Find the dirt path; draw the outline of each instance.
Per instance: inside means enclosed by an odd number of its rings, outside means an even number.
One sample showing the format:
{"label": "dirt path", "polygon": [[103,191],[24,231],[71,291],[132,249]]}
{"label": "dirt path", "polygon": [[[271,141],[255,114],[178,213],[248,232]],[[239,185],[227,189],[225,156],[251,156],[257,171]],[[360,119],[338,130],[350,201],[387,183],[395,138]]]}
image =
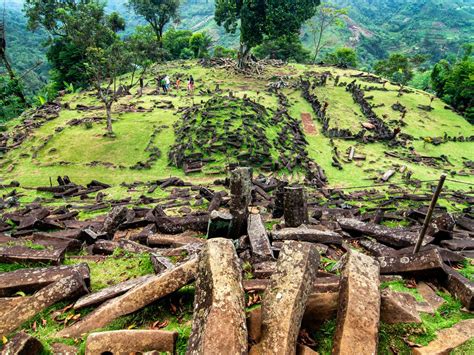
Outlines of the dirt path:
{"label": "dirt path", "polygon": [[312,120],[311,114],[307,113],[301,113],[301,119],[303,123],[305,133],[311,135],[313,135],[317,133],[317,131]]}

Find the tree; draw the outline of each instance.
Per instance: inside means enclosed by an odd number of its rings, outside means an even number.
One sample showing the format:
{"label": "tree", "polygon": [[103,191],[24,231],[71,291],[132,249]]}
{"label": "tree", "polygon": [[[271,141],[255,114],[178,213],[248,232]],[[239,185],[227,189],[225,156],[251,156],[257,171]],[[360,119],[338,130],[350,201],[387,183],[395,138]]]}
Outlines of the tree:
{"label": "tree", "polygon": [[232,49],[228,49],[222,46],[215,46],[213,49],[213,57],[220,58],[235,58],[236,54],[236,50]]}
{"label": "tree", "polygon": [[15,79],[13,81],[8,75],[0,75],[0,123],[8,120],[19,115],[25,108],[25,105],[22,99],[18,96],[18,92],[22,92],[23,90],[19,81]]}
{"label": "tree", "polygon": [[[153,30],[149,24],[144,26],[137,26],[132,34],[127,37],[125,41],[126,41],[130,50],[135,53],[139,53],[146,59],[150,60],[154,62],[159,62],[165,60],[171,59],[171,56],[169,52],[168,48],[160,48],[156,41],[155,35]],[[162,37],[166,38],[166,34]]]}
{"label": "tree", "polygon": [[114,43],[105,48],[95,47],[89,47],[87,51],[87,56],[86,67],[92,79],[92,83],[95,88],[100,99],[105,106],[107,126],[107,136],[114,137],[112,125],[112,105],[117,100],[119,91],[119,75],[125,70],[127,63],[127,56],[124,43],[117,38]]}
{"label": "tree", "polygon": [[208,52],[212,42],[212,39],[206,33],[202,33],[198,32],[199,33],[194,33],[189,40],[189,48],[193,51],[195,59],[196,58],[201,58],[206,57],[208,56]]}
{"label": "tree", "polygon": [[410,59],[406,55],[398,53],[390,55],[388,59],[379,61],[375,64],[374,69],[376,74],[384,76],[393,81],[401,84],[405,85],[412,79],[413,75],[413,68]]}
{"label": "tree", "polygon": [[171,28],[163,34],[163,48],[169,52],[171,59],[180,59],[184,50],[189,49],[190,40],[193,35],[192,31],[184,30],[176,30],[173,28]]}
{"label": "tree", "polygon": [[124,29],[125,25],[124,21],[116,12],[106,16],[104,9],[105,4],[97,0],[26,0],[24,10],[28,18],[28,25],[31,30],[35,30],[41,27],[50,33],[51,37],[48,43],[49,47],[47,56],[52,66],[53,72],[52,76],[59,88],[63,87],[64,82],[71,83],[75,86],[83,86],[87,84],[89,79],[89,74],[85,69],[86,52],[89,47],[106,47],[115,40],[116,32]]}
{"label": "tree", "polygon": [[337,49],[333,52],[327,54],[324,58],[324,62],[328,64],[334,65],[343,68],[353,68],[357,66],[357,54],[355,50],[351,48],[343,47]]}
{"label": "tree", "polygon": [[224,27],[227,32],[235,33],[240,24],[240,46],[238,56],[238,66],[242,68],[247,64],[249,54],[252,48],[262,43],[265,38],[274,39],[293,34],[298,34],[301,28],[301,24],[313,16],[321,0],[216,0],[215,9],[215,20],[217,24]]}
{"label": "tree", "polygon": [[289,34],[272,40],[268,39],[264,40],[262,44],[257,46],[253,51],[256,57],[261,59],[265,58],[278,59],[286,61],[292,60],[296,62],[303,63],[308,61],[310,56],[310,52],[304,48],[298,35],[294,34]]}
{"label": "tree", "polygon": [[342,19],[344,17],[348,14],[348,8],[343,8],[337,9],[333,4],[329,3],[324,3],[318,7],[315,16],[308,21],[308,23],[313,40],[315,50],[313,59],[313,63],[315,63],[322,48],[328,44],[328,42],[323,40],[326,32],[331,26],[343,27],[345,23]]}
{"label": "tree", "polygon": [[160,47],[161,49],[163,45],[162,37],[165,25],[172,20],[176,22],[179,21],[179,10],[180,0],[129,0],[128,3],[129,7],[133,9],[136,14],[141,16],[149,23],[153,30]]}
{"label": "tree", "polygon": [[474,121],[474,60],[472,56],[472,48],[467,46],[463,55],[454,63],[452,64],[446,60],[442,60],[434,66],[431,76],[432,85],[438,97],[462,113],[472,124]]}

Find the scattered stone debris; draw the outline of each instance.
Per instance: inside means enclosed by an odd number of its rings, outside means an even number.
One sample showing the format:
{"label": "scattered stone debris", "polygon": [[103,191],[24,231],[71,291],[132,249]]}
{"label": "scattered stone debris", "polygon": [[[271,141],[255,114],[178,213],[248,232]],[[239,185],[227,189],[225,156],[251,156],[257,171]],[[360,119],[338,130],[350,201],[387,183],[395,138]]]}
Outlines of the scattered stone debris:
{"label": "scattered stone debris", "polygon": [[[362,213],[347,201],[384,200],[384,196],[376,191],[346,193],[340,190],[323,188],[316,192],[306,186],[290,184],[271,175],[254,175],[251,168],[237,167],[231,170],[229,179],[204,186],[191,184],[178,177],[125,184],[126,188],[161,189],[169,193],[169,197],[110,200],[105,193],[109,184],[93,181],[85,187],[74,184],[67,176],[58,177],[58,184],[37,188],[53,197],[51,206],[39,202],[10,207],[0,217],[0,257],[3,263],[45,261],[59,265],[66,251],[82,251],[89,254],[71,257],[83,261],[123,257],[116,253],[149,255],[155,274],[133,278],[90,294],[91,275],[86,263],[20,269],[0,274],[0,335],[8,337],[8,348],[37,350],[38,341],[23,333],[10,337],[22,324],[49,306],[66,299],[74,310],[94,308],[88,315],[71,322],[54,336],[74,338],[106,326],[119,317],[133,313],[163,298],[171,298],[176,291],[196,280],[192,330],[187,349],[188,353],[218,352],[253,353],[311,353],[315,347],[307,332],[316,330],[327,320],[337,317],[333,353],[376,353],[380,320],[388,324],[421,322],[419,312],[434,313],[443,302],[435,291],[446,290],[468,310],[473,311],[474,283],[455,270],[465,262],[465,253],[472,251],[472,235],[474,228],[470,210],[452,215],[437,207],[420,252],[412,254],[427,210],[424,206],[404,210],[388,207],[383,203]],[[177,333],[154,329],[90,333],[86,343],[86,355],[112,352],[176,351]],[[457,346],[467,339],[467,324],[462,323],[439,334],[445,341],[413,349],[420,354]],[[410,295],[379,287],[384,280],[399,280],[417,287],[425,302],[419,303]],[[428,204],[430,195],[421,196],[398,190],[394,200]],[[87,220],[78,220],[78,210],[94,211],[104,209],[103,215]],[[64,199],[86,190],[90,197],[68,200],[61,208],[54,197],[62,195]],[[193,200],[208,201],[210,206],[198,212],[186,203]],[[405,227],[388,227],[384,221],[406,221]],[[466,201],[466,197],[452,193],[453,201]],[[262,305],[246,313],[246,306]],[[25,297],[15,297],[20,292],[26,293]],[[322,203],[322,196],[332,203]]]}

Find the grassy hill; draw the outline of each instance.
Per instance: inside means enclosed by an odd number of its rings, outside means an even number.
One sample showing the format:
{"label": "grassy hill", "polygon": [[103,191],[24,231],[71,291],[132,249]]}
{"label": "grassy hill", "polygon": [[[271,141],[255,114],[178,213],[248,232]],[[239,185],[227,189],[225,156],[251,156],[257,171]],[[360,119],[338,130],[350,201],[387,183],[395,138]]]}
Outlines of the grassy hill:
{"label": "grassy hill", "polygon": [[[395,173],[389,182],[404,182],[410,173],[412,181],[437,179],[443,171],[465,182],[473,183],[472,158],[474,129],[465,119],[450,110],[438,99],[433,100],[429,112],[430,97],[427,93],[395,85],[358,71],[305,65],[266,66],[263,75],[246,76],[225,68],[205,67],[193,61],[169,63],[155,68],[147,79],[143,97],[138,97],[134,88],[113,106],[115,138],[105,138],[105,112],[92,92],[67,94],[60,99],[60,106],[48,105],[7,123],[7,150],[0,159],[0,171],[3,181],[16,180],[27,187],[47,185],[59,175],[68,175],[74,182],[84,184],[96,179],[113,185],[111,195],[122,196],[125,192],[122,182],[150,181],[171,176],[185,177],[184,162],[192,164],[198,161],[203,168],[185,178],[205,182],[224,176],[229,164],[253,165],[259,173],[285,175],[293,181],[302,181],[312,163],[321,166],[331,187],[355,187],[376,184],[386,171],[392,169]],[[193,75],[196,81],[195,96],[188,96],[183,83],[179,91],[173,89],[170,94],[157,93],[154,76],[167,72],[172,77]],[[373,117],[367,119],[347,85],[355,80],[360,87]],[[447,182],[452,189],[469,190],[469,185]],[[315,97],[322,107],[327,106],[324,115],[315,113]],[[395,140],[386,139],[380,132],[392,133],[400,130]],[[348,160],[351,147],[355,149],[354,160]],[[26,199],[33,199],[38,195],[27,191]],[[145,190],[138,188],[133,193],[142,194]],[[371,130],[370,122],[380,127]],[[268,90],[281,85],[281,90]]]}

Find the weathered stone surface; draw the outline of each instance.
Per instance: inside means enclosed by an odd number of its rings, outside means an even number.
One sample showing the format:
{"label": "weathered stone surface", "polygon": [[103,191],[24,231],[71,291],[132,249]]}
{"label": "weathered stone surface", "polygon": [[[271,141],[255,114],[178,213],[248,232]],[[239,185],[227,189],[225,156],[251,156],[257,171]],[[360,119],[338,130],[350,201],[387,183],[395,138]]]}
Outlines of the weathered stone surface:
{"label": "weathered stone surface", "polygon": [[94,243],[91,247],[93,254],[106,255],[112,255],[115,251],[118,248],[124,251],[131,253],[149,253],[153,252],[153,249],[130,240],[122,239],[118,241],[104,240],[99,240]]}
{"label": "weathered stone surface", "polygon": [[[416,244],[418,233],[402,228],[390,228],[385,226],[372,223],[367,223],[356,219],[340,217],[337,221],[343,230],[373,237],[380,242],[396,248],[401,248]],[[429,242],[430,238],[425,238],[425,243]]]}
{"label": "weathered stone surface", "polygon": [[252,169],[241,167],[233,170],[230,174],[230,202],[229,209],[233,218],[230,230],[230,236],[235,239],[245,234],[248,215],[248,207],[251,201],[252,181]]}
{"label": "weathered stone surface", "polygon": [[[419,293],[423,298],[426,303],[435,311],[443,304],[445,303],[445,301],[442,297],[438,296],[433,288],[425,282],[418,282],[416,287]],[[432,312],[427,312],[430,313]]]}
{"label": "weathered stone surface", "polygon": [[446,289],[458,299],[460,300],[464,307],[465,307],[469,310],[474,310],[474,283],[463,276],[461,274],[450,267],[445,265],[444,268],[445,275],[442,279],[443,285]]}
{"label": "weathered stone surface", "polygon": [[105,288],[97,292],[86,295],[82,297],[76,301],[73,307],[74,309],[78,309],[95,305],[102,303],[112,298],[119,296],[123,294],[132,288],[145,282],[150,279],[154,275],[147,275],[129,280],[120,283],[116,285]]}
{"label": "weathered stone surface", "polygon": [[293,187],[284,187],[284,215],[285,225],[288,227],[298,227],[308,221],[308,213],[306,197],[305,189],[301,186]]}
{"label": "weathered stone surface", "polygon": [[68,345],[61,343],[55,343],[51,345],[52,351],[54,355],[75,355],[79,353],[78,349],[74,346]]}
{"label": "weathered stone surface", "polygon": [[382,244],[372,240],[363,239],[365,240],[360,240],[360,245],[364,248],[373,256],[379,257],[382,256],[390,255],[396,253],[397,250],[386,246]]}
{"label": "weathered stone surface", "polygon": [[297,344],[296,355],[318,355],[319,353],[313,350],[307,346],[301,344]]}
{"label": "weathered stone surface", "polygon": [[474,337],[474,319],[469,319],[467,320],[463,320],[452,327],[444,329],[438,332],[436,339],[431,342],[426,346],[418,348],[413,348],[413,354],[420,355],[441,355],[448,354],[457,347]]}
{"label": "weathered stone surface", "polygon": [[45,287],[29,298],[29,302],[24,302],[20,303],[13,309],[8,312],[4,312],[0,314],[0,337],[8,335],[23,323],[44,309],[54,304],[59,301],[70,298],[80,296],[88,292],[87,286],[85,284],[81,275],[77,271],[76,273],[61,279]]}
{"label": "weathered stone surface", "polygon": [[245,313],[245,298],[242,286],[242,273],[236,252],[231,239],[216,238],[208,241],[200,256],[198,274],[196,282],[196,288],[192,329],[188,344],[187,354],[245,354],[247,350],[247,331]]}
{"label": "weathered stone surface", "polygon": [[23,331],[17,333],[14,337],[9,340],[0,353],[0,355],[37,355],[41,354],[43,350],[43,346],[39,340],[31,336]]}
{"label": "weathered stone surface", "polygon": [[154,247],[170,247],[174,248],[183,246],[187,244],[194,243],[204,243],[205,241],[204,239],[196,237],[196,233],[188,231],[183,233],[175,235],[155,234],[151,235],[147,237],[147,245]]}
{"label": "weathered stone surface", "polygon": [[295,240],[316,243],[338,244],[342,243],[343,239],[338,233],[328,230],[319,229],[313,228],[309,228],[305,226],[301,226],[297,228],[284,228],[280,230],[273,231],[271,234],[273,239],[277,241],[284,240]]}
{"label": "weathered stone surface", "polygon": [[474,250],[474,239],[453,239],[451,240],[445,240],[441,241],[440,245],[454,251],[473,250]]}
{"label": "weathered stone surface", "polygon": [[262,304],[262,334],[260,342],[252,348],[252,352],[264,354],[295,354],[296,342],[306,305],[309,296],[316,278],[319,262],[319,255],[315,247],[308,243],[289,241],[284,244],[278,259],[276,272],[272,275],[269,286],[264,293]]}
{"label": "weathered stone surface", "polygon": [[87,286],[90,284],[90,273],[88,265],[85,262],[70,266],[60,266],[41,268],[21,269],[6,273],[0,273],[0,296],[7,296],[15,294],[18,291],[29,293],[36,291],[54,282],[74,274],[78,272],[84,280]]}
{"label": "weathered stone surface", "polygon": [[151,253],[153,254],[150,254],[150,259],[152,263],[153,268],[155,272],[155,274],[160,274],[167,270],[174,268],[174,264],[166,257],[155,253]]}
{"label": "weathered stone surface", "polygon": [[233,216],[229,212],[219,211],[215,210],[210,213],[210,216],[207,231],[207,239],[216,238],[228,238],[230,237],[232,222],[233,224]]}
{"label": "weathered stone surface", "polygon": [[183,217],[171,217],[165,216],[156,218],[156,225],[159,232],[166,234],[177,234],[182,233],[189,230],[194,231],[202,232],[206,232],[209,220],[209,214],[197,214],[195,215],[190,215]]}
{"label": "weathered stone surface", "polygon": [[197,259],[194,258],[160,275],[157,275],[144,283],[128,291],[124,294],[105,303],[78,322],[71,326],[64,329],[55,335],[59,337],[78,337],[83,334],[99,328],[103,327],[118,317],[132,313],[161,298],[181,288],[193,280],[197,271]]}
{"label": "weathered stone surface", "polygon": [[127,208],[124,206],[116,206],[109,212],[105,219],[101,232],[107,235],[108,238],[111,239],[121,223],[125,221],[127,213]]}
{"label": "weathered stone surface", "polygon": [[378,258],[380,265],[380,274],[401,274],[405,273],[427,275],[435,275],[443,271],[443,261],[437,249],[432,249],[430,250],[422,251],[415,254],[409,254],[390,256],[386,256]]}
{"label": "weathered stone surface", "polygon": [[41,250],[29,248],[30,247],[19,245],[14,245],[12,246],[4,245],[0,247],[0,262],[4,263],[27,262],[41,262],[50,263],[54,265],[60,264],[64,257],[67,247],[68,246],[64,246],[60,248],[46,248]]}
{"label": "weathered stone surface", "polygon": [[333,354],[377,354],[378,332],[380,314],[379,267],[377,261],[370,257],[355,251],[351,250],[346,254],[345,264],[342,272],[336,330],[334,339]]}
{"label": "weathered stone surface", "polygon": [[[428,244],[430,245],[421,246],[420,251],[425,251],[431,249],[437,249],[442,257],[443,261],[449,265],[453,263],[459,263],[464,261],[465,259],[463,256],[456,253],[448,249],[442,248],[436,245]],[[402,249],[396,250],[395,254],[408,254],[413,253],[413,246],[409,247],[403,248]]]}
{"label": "weathered stone surface", "polygon": [[251,310],[247,315],[247,321],[246,321],[248,332],[249,345],[252,346],[259,342],[261,336],[262,314],[262,310],[260,306]]}
{"label": "weathered stone surface", "polygon": [[381,293],[381,321],[388,324],[405,323],[421,323],[421,319],[416,308],[416,299],[408,293],[396,292],[386,287]]}
{"label": "weathered stone surface", "polygon": [[274,258],[269,239],[263,223],[262,218],[259,214],[250,214],[248,219],[247,232],[249,238],[252,254],[258,258],[263,260],[270,259]]}
{"label": "weathered stone surface", "polygon": [[87,337],[85,355],[100,355],[105,353],[118,354],[143,353],[153,351],[175,354],[176,342],[178,336],[177,332],[158,330],[120,330],[116,331],[111,331],[92,333]]}
{"label": "weathered stone surface", "polygon": [[334,318],[337,314],[339,295],[338,291],[317,292],[315,287],[313,290],[308,299],[302,323],[303,327],[310,330],[315,331],[326,321]]}

